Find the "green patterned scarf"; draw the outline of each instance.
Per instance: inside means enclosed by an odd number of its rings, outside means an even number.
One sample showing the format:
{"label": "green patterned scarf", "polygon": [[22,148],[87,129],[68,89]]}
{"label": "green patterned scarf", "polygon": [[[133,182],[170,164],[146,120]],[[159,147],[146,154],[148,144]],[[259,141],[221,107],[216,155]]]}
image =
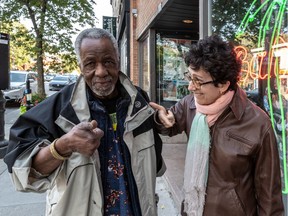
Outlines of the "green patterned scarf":
{"label": "green patterned scarf", "polygon": [[184,191],[185,195],[184,206],[184,211],[189,215],[198,216],[202,216],[204,207],[205,199],[206,186],[208,175],[209,154],[210,144],[210,136],[209,129],[205,115],[201,113],[197,112],[194,118],[191,129],[190,133],[190,137],[187,148],[185,165],[184,180]]}

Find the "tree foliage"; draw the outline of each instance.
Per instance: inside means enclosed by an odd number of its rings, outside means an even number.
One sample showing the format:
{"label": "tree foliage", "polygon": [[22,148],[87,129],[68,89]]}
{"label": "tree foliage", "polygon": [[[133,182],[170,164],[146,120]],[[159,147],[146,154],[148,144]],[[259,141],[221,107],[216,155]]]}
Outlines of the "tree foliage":
{"label": "tree foliage", "polygon": [[[239,26],[240,28],[241,23],[245,16],[250,6],[251,6],[252,0],[247,1],[237,0],[232,1],[230,0],[213,0],[212,9],[212,32],[221,35],[222,37],[232,41],[238,39],[237,33]],[[246,31],[245,34],[241,35],[241,39],[254,40],[253,43],[257,43],[257,38],[252,36],[257,35],[259,30],[260,22],[261,18],[259,15],[254,18],[255,22],[252,23]],[[261,3],[260,1],[256,5]]]}
{"label": "tree foliage", "polygon": [[26,27],[22,24],[18,22],[11,22],[7,23],[1,22],[0,25],[0,31],[3,33],[9,34],[10,42],[10,68],[13,70],[34,70],[36,57],[33,52],[31,48],[35,43],[33,39],[33,35],[31,35]]}
{"label": "tree foliage", "polygon": [[71,65],[75,65],[76,60],[73,45],[71,39],[79,30],[77,28],[82,28],[87,26],[91,27],[95,26],[96,18],[92,7],[96,4],[94,0],[14,0],[2,0],[0,4],[0,19],[1,23],[8,23],[12,21],[18,21],[22,18],[30,20],[32,24],[31,35],[33,35],[34,43],[32,43],[32,51],[36,57],[36,67],[39,79],[38,84],[38,90],[40,95],[45,95],[44,80],[44,62],[46,54],[59,54],[59,56],[66,56],[65,61],[71,63]]}

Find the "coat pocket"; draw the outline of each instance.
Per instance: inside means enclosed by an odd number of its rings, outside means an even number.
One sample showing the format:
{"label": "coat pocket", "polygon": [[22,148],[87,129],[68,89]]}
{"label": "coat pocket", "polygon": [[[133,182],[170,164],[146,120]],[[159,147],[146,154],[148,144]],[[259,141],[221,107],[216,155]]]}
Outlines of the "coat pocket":
{"label": "coat pocket", "polygon": [[222,145],[230,152],[234,152],[234,154],[241,156],[247,156],[252,155],[253,151],[257,145],[256,143],[255,143],[247,137],[244,136],[246,135],[237,134],[237,132],[236,131],[228,130],[226,133],[226,137],[228,140]]}
{"label": "coat pocket", "polygon": [[137,139],[137,148],[138,152],[139,152],[152,147],[155,143],[154,142],[153,132],[154,131],[151,130],[147,131],[141,134],[136,137],[135,138],[135,143]]}
{"label": "coat pocket", "polygon": [[209,187],[209,191],[207,191],[207,195],[205,203],[204,215],[211,215],[220,216],[225,215],[242,216],[246,216],[245,208],[243,203],[240,199],[235,189],[236,188],[225,188],[225,189],[217,187]]}

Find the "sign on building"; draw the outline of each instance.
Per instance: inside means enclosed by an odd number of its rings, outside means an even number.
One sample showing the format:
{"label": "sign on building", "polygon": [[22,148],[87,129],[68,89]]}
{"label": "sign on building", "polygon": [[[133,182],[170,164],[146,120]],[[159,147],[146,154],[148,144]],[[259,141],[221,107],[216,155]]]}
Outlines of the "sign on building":
{"label": "sign on building", "polygon": [[8,88],[9,88],[10,82],[9,75],[10,66],[9,47],[9,35],[4,33],[1,33],[0,31],[0,90],[4,90]]}
{"label": "sign on building", "polygon": [[116,17],[113,17],[103,16],[103,29],[104,29],[111,33],[111,35],[112,33],[115,38],[116,36]]}

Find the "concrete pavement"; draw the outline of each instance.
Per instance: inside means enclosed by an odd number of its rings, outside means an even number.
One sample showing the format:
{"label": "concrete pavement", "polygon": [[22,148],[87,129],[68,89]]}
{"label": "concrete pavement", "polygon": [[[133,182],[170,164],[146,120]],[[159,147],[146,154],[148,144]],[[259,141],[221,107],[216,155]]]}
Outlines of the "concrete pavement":
{"label": "concrete pavement", "polygon": [[[164,176],[157,178],[157,182],[156,191],[159,195],[158,212],[158,216],[175,216],[179,215],[179,210],[182,197],[181,184],[183,184],[183,168],[185,152],[185,138],[181,135],[171,138],[163,137],[164,144],[163,149],[163,156],[167,166],[167,170]],[[40,216],[45,215],[45,193],[42,194],[17,192],[14,188],[5,164],[1,158],[0,163],[0,216]],[[15,121],[20,110],[14,109],[12,112],[5,114],[5,136],[7,140],[8,138],[10,128]],[[13,116],[12,120],[8,120],[7,115]]]}
{"label": "concrete pavement", "polygon": [[12,184],[12,182],[8,173],[6,165],[1,158],[0,163],[0,180],[1,184],[0,201],[0,215],[7,216],[40,216],[45,215],[45,194],[29,193],[16,192]]}

